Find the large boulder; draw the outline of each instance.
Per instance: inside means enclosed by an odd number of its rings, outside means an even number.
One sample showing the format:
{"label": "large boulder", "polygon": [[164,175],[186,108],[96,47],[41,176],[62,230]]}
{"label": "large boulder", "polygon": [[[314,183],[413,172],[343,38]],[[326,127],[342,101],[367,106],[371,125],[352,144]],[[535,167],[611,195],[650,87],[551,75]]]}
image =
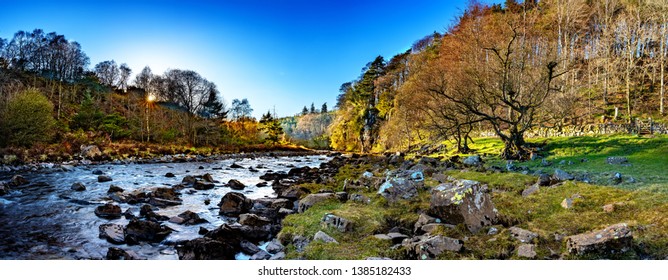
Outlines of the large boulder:
{"label": "large boulder", "polygon": [[102,153],[97,145],[81,145],[80,148],[81,151],[80,156],[87,159],[95,159],[103,155],[102,154]]}
{"label": "large boulder", "polygon": [[439,235],[435,236],[424,235],[426,236],[421,236],[410,239],[406,239],[402,242],[402,246],[404,246],[411,255],[420,260],[435,259],[440,255],[447,251],[456,252],[460,252],[463,247],[463,241]]}
{"label": "large boulder", "polygon": [[253,201],[241,193],[235,192],[230,192],[225,194],[218,205],[220,209],[219,212],[220,215],[233,216],[235,217],[243,213],[247,213],[253,206]]}
{"label": "large boulder", "polygon": [[108,219],[117,219],[121,217],[122,212],[120,206],[111,203],[107,203],[107,204],[96,207],[94,211],[95,215],[101,218]]}
{"label": "large boulder", "polygon": [[631,229],[624,223],[612,225],[602,230],[598,231],[589,232],[577,235],[569,236],[566,239],[567,250],[570,254],[581,255],[589,253],[595,253],[609,255],[626,252],[631,248],[633,237]]}
{"label": "large boulder", "polygon": [[105,239],[109,242],[115,244],[121,244],[125,243],[125,229],[122,225],[116,224],[103,224],[99,226],[99,237]]}
{"label": "large boulder", "polygon": [[404,200],[411,199],[417,196],[418,189],[424,186],[424,175],[421,170],[411,170],[409,171],[402,171],[393,176],[389,175],[385,182],[378,188],[378,193],[390,201],[396,201],[402,199]]}
{"label": "large boulder", "polygon": [[176,247],[178,255],[180,260],[234,260],[238,250],[233,243],[204,237],[205,238],[199,238],[187,241],[179,246]]}
{"label": "large boulder", "polygon": [[166,238],[173,230],[154,221],[148,221],[133,219],[128,224],[125,231],[126,233],[126,242],[129,244],[137,244],[141,241],[156,243],[160,242]]}
{"label": "large boulder", "polygon": [[331,214],[328,213],[323,216],[322,221],[323,224],[329,227],[332,227],[336,229],[341,232],[348,232],[353,230],[353,223],[350,221],[344,218]]}
{"label": "large boulder", "polygon": [[336,199],[336,195],[333,193],[319,193],[315,194],[310,194],[305,197],[299,201],[298,208],[298,213],[302,213],[317,203],[332,199]]}
{"label": "large boulder", "polygon": [[497,211],[488,192],[487,185],[483,185],[477,181],[465,180],[456,180],[449,183],[444,183],[434,188],[431,196],[429,213],[433,216],[442,219],[444,223],[455,224],[464,223],[472,233],[476,233],[483,227],[495,224],[497,220]]}

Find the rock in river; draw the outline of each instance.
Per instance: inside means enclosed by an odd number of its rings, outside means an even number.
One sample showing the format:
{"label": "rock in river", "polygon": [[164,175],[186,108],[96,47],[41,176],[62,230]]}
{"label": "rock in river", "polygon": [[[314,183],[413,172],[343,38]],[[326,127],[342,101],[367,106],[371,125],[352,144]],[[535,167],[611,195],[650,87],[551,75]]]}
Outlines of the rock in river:
{"label": "rock in river", "polygon": [[70,189],[76,191],[84,191],[86,190],[86,186],[83,184],[79,182],[75,183],[70,187]]}
{"label": "rock in river", "polygon": [[125,230],[123,226],[118,224],[103,224],[99,226],[99,237],[105,239],[111,243],[116,244],[121,244],[125,243]]}
{"label": "rock in river", "polygon": [[94,213],[99,217],[107,219],[117,219],[121,217],[121,210],[120,206],[112,204],[113,203],[107,203],[107,204],[99,206],[96,208]]}
{"label": "rock in river", "polygon": [[246,186],[242,183],[239,181],[235,179],[231,179],[227,184],[227,186],[234,190],[243,190]]}
{"label": "rock in river", "polygon": [[230,192],[225,194],[218,205],[220,207],[219,214],[221,215],[234,216],[238,216],[239,214],[246,213],[251,209],[253,205],[253,201],[242,194],[237,192]]}
{"label": "rock in river", "polygon": [[141,241],[143,241],[155,243],[160,242],[167,236],[171,233],[172,229],[162,225],[157,222],[153,221],[145,221],[136,219],[132,219],[128,224],[126,228],[126,242],[129,244],[137,244]]}

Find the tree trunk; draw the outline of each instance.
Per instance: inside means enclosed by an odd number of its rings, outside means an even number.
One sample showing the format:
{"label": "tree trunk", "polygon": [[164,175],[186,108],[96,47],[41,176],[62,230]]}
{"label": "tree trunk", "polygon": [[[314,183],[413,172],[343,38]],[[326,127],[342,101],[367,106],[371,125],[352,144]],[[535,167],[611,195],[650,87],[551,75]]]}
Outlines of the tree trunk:
{"label": "tree trunk", "polygon": [[518,160],[525,159],[527,154],[528,154],[524,147],[525,143],[523,137],[523,133],[519,131],[515,128],[511,128],[510,135],[506,137],[502,137],[504,144],[504,148],[501,154],[501,159],[512,160]]}
{"label": "tree trunk", "polygon": [[626,101],[627,105],[628,123],[632,123],[632,117],[631,100],[630,83],[631,83],[630,79],[632,63],[633,51],[629,50],[628,64],[627,66],[625,78],[626,86]]}
{"label": "tree trunk", "polygon": [[668,23],[664,22],[666,21],[666,17],[664,14],[663,18],[664,20],[662,36],[660,36],[661,40],[660,49],[661,56],[660,57],[660,114],[663,115],[665,114],[664,107],[664,93],[665,87],[664,83],[665,53],[666,28],[666,26]]}

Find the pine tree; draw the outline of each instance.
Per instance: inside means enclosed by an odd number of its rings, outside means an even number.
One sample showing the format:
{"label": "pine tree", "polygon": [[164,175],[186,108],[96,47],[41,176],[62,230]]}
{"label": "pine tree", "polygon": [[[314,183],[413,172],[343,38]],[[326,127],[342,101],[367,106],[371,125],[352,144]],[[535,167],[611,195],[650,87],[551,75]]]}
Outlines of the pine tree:
{"label": "pine tree", "polygon": [[323,114],[328,112],[327,104],[326,102],[324,103],[323,104],[321,108],[321,113],[323,113]]}

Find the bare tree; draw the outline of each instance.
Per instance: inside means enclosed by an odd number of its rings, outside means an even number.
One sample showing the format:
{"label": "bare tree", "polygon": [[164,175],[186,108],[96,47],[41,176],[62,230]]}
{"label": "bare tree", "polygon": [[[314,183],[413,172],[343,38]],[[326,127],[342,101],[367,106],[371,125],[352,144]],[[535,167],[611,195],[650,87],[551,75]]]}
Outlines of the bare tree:
{"label": "bare tree", "polygon": [[110,86],[115,86],[120,76],[120,71],[115,61],[111,60],[112,61],[104,61],[99,63],[95,66],[94,70],[97,76],[101,83]]}
{"label": "bare tree", "polygon": [[117,85],[118,88],[125,90],[127,89],[128,81],[132,72],[131,68],[125,63],[124,63],[120,65],[119,70],[120,71],[119,75],[119,79]]}

